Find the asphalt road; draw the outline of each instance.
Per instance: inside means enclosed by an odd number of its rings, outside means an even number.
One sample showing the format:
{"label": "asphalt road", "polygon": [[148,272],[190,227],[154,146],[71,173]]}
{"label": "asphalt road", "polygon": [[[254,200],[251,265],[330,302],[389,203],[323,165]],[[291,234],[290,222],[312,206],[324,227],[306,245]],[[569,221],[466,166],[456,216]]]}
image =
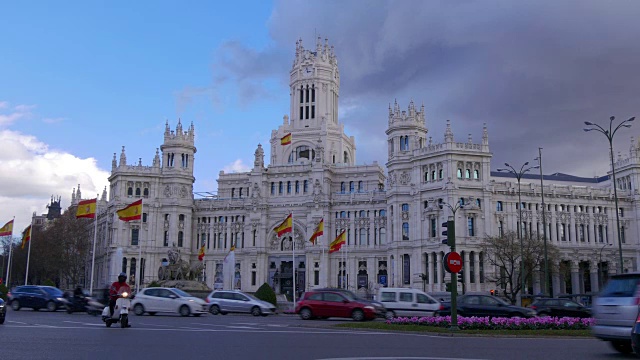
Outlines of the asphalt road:
{"label": "asphalt road", "polygon": [[490,359],[616,359],[633,358],[619,355],[605,343],[595,339],[474,337],[456,337],[418,334],[343,330],[331,327],[343,320],[304,321],[293,315],[278,315],[266,317],[255,317],[248,315],[204,315],[200,317],[183,317],[171,315],[139,316],[131,315],[132,328],[122,329],[116,325],[108,329],[99,317],[79,313],[75,314],[39,312],[24,309],[16,312],[9,309],[6,323],[0,326],[0,359],[7,359],[195,359],[296,359]]}

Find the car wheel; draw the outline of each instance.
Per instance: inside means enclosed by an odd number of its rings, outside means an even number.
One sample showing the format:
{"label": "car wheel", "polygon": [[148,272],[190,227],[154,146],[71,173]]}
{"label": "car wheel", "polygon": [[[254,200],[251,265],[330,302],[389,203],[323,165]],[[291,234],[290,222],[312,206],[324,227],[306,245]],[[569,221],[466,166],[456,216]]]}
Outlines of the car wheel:
{"label": "car wheel", "polygon": [[47,309],[49,312],[53,312],[57,310],[57,306],[54,301],[49,301],[47,304]]}
{"label": "car wheel", "polygon": [[127,314],[123,314],[122,316],[121,314],[121,321],[120,319],[121,328],[125,328],[128,327],[128,316]]}
{"label": "car wheel", "polygon": [[385,314],[385,318],[388,320],[390,320],[396,317],[396,315],[394,311],[390,310],[387,310]]}
{"label": "car wheel", "polygon": [[364,313],[362,310],[358,309],[357,309],[352,312],[352,319],[355,321],[363,321],[364,319]]}
{"label": "car wheel", "polygon": [[145,313],[144,306],[141,304],[136,304],[134,307],[134,311],[135,315],[140,316],[144,314]]}
{"label": "car wheel", "polygon": [[213,305],[209,308],[209,312],[213,315],[218,315],[220,313],[220,309],[218,305]]}
{"label": "car wheel", "polygon": [[611,344],[614,349],[619,352],[623,354],[630,354],[632,351],[632,347],[630,342],[616,341],[612,341]]}
{"label": "car wheel", "polygon": [[254,306],[251,310],[251,314],[254,316],[260,316],[262,312],[261,311],[259,307],[258,306]]}
{"label": "car wheel", "polygon": [[312,312],[309,308],[304,308],[300,310],[300,315],[301,319],[305,320],[309,320],[313,317]]}
{"label": "car wheel", "polygon": [[17,299],[12,301],[11,306],[12,310],[17,311],[19,311],[21,307],[19,301]]}
{"label": "car wheel", "polygon": [[188,306],[186,305],[184,305],[180,307],[179,312],[181,316],[185,317],[190,315],[190,310]]}

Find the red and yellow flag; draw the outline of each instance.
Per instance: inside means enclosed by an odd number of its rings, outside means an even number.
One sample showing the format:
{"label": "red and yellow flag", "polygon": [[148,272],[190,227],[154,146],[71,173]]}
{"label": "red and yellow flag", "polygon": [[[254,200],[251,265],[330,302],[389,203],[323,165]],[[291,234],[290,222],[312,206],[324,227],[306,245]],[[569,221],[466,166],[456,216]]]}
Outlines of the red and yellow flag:
{"label": "red and yellow flag", "polygon": [[199,261],[203,261],[203,259],[205,255],[205,245],[203,244],[199,251],[198,258]]}
{"label": "red and yellow flag", "polygon": [[290,213],[284,221],[278,226],[273,230],[276,231],[276,232],[278,236],[283,236],[281,235],[288,232],[291,233],[292,231],[292,214]]}
{"label": "red and yellow flag", "polygon": [[291,144],[292,140],[292,135],[290,132],[283,137],[281,139],[281,145],[286,145]]}
{"label": "red and yellow flag", "polygon": [[142,199],[141,199],[129,205],[123,209],[116,212],[120,220],[127,221],[140,220],[142,215]]}
{"label": "red and yellow flag", "polygon": [[95,218],[96,210],[97,198],[95,199],[87,200],[83,200],[78,203],[78,205],[76,213],[76,218]]}
{"label": "red and yellow flag", "polygon": [[334,241],[330,243],[329,248],[329,252],[330,254],[334,252],[336,252],[340,250],[342,245],[345,244],[346,240],[346,230],[343,230]]}
{"label": "red and yellow flag", "polygon": [[323,219],[321,219],[321,220],[318,224],[314,232],[309,241],[313,244],[315,244],[319,236],[323,235],[323,231],[324,227]]}
{"label": "red and yellow flag", "polygon": [[12,220],[8,222],[1,228],[0,229],[0,236],[12,236],[14,220]]}
{"label": "red and yellow flag", "polygon": [[22,239],[22,243],[21,248],[23,249],[25,245],[29,240],[30,242],[32,227],[30,224],[23,232]]}

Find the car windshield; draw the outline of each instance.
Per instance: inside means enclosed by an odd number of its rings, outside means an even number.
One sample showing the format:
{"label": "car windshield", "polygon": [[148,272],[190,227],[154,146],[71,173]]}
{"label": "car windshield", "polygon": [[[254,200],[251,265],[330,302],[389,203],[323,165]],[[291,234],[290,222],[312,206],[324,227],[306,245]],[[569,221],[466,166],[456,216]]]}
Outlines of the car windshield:
{"label": "car windshield", "polygon": [[636,277],[622,277],[618,278],[611,278],[601,293],[599,297],[632,297],[636,291],[637,286],[640,279]]}
{"label": "car windshield", "polygon": [[51,287],[43,287],[42,289],[49,294],[56,297],[61,297],[63,296],[63,292],[59,289]]}
{"label": "car windshield", "polygon": [[179,295],[179,296],[184,297],[193,297],[193,296],[179,289],[173,288],[172,291]]}

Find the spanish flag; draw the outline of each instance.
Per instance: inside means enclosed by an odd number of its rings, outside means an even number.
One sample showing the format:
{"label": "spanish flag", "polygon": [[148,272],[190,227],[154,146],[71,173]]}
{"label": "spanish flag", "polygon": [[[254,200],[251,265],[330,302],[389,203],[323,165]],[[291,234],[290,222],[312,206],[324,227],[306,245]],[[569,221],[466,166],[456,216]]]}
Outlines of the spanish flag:
{"label": "spanish flag", "polygon": [[329,252],[330,254],[334,252],[336,252],[340,250],[342,245],[345,244],[346,240],[346,230],[343,230],[338,236],[329,246]]}
{"label": "spanish flag", "polygon": [[95,218],[96,210],[97,198],[95,199],[79,201],[76,213],[76,218]]}
{"label": "spanish flag", "polygon": [[12,236],[13,232],[13,228],[14,220],[12,220],[8,222],[1,228],[0,229],[0,236]]}
{"label": "spanish flag", "polygon": [[120,220],[128,222],[129,221],[140,220],[142,215],[142,199],[141,199],[129,205],[123,209],[116,212]]}
{"label": "spanish flag", "polygon": [[278,236],[283,236],[281,235],[288,232],[291,233],[292,231],[292,214],[290,213],[284,221],[278,226],[273,230],[276,231]]}
{"label": "spanish flag", "polygon": [[22,248],[23,249],[25,245],[29,240],[30,242],[32,227],[30,224],[23,232],[21,249]]}
{"label": "spanish flag", "polygon": [[281,138],[281,145],[287,145],[291,144],[292,140],[292,134],[290,133],[287,134]]}
{"label": "spanish flag", "polygon": [[319,236],[323,235],[323,231],[324,227],[323,219],[321,219],[321,220],[318,224],[314,232],[309,241],[313,244],[315,244]]}
{"label": "spanish flag", "polygon": [[205,255],[205,245],[203,244],[199,251],[198,258],[199,261],[203,261],[203,259]]}

